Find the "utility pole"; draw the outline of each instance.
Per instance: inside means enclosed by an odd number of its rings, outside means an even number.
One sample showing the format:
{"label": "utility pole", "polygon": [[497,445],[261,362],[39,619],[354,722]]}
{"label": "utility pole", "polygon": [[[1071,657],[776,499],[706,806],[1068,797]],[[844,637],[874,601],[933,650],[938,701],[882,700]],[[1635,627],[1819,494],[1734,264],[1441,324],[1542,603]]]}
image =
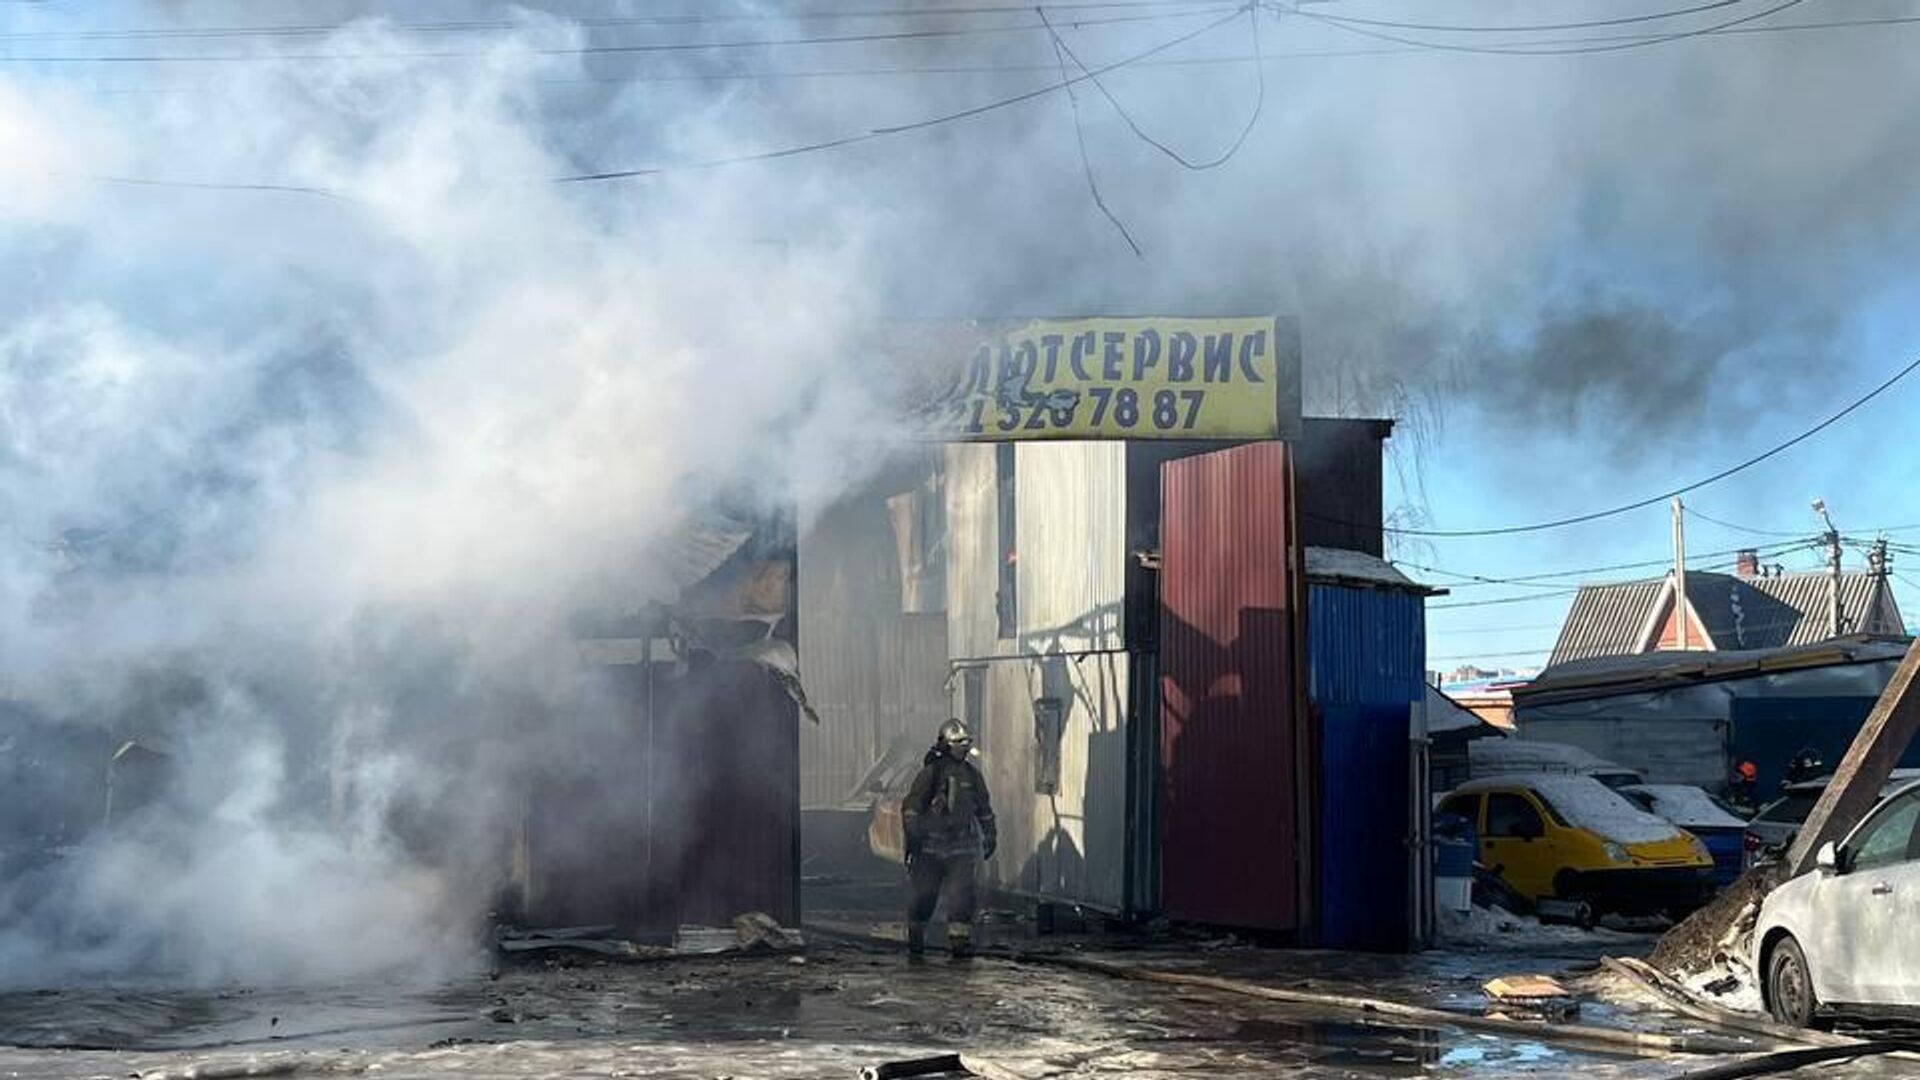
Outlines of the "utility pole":
{"label": "utility pole", "polygon": [[1842,561],[1840,535],[1830,517],[1823,499],[1816,498],[1812,504],[1813,509],[1821,518],[1826,527],[1823,538],[1827,546],[1829,579],[1829,637],[1836,638],[1845,633],[1845,617],[1841,587],[1842,579]]}
{"label": "utility pole", "polygon": [[1674,560],[1674,611],[1678,629],[1677,648],[1683,651],[1690,649],[1689,636],[1690,606],[1687,600],[1685,554],[1685,507],[1680,497],[1676,496],[1671,501]]}

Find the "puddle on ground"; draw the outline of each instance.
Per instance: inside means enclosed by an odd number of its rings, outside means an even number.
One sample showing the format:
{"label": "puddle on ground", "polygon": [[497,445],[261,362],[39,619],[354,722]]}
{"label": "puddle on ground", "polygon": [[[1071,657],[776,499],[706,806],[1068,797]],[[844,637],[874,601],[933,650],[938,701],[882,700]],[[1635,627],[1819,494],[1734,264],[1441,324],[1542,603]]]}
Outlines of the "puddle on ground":
{"label": "puddle on ground", "polygon": [[1539,1069],[1570,1070],[1582,1063],[1628,1059],[1583,1051],[1570,1053],[1538,1041],[1467,1031],[1455,1028],[1356,1023],[1336,1020],[1279,1020],[1264,1018],[1241,1021],[1232,1031],[1232,1040],[1258,1046],[1293,1047],[1311,1065],[1382,1077],[1409,1077],[1448,1073],[1504,1073]]}

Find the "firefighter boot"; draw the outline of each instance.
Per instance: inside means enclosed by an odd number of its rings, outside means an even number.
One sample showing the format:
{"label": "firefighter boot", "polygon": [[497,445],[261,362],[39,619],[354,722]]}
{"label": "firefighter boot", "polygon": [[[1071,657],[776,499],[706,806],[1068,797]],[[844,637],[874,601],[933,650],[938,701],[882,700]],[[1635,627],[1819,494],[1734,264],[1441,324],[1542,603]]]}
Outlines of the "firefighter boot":
{"label": "firefighter boot", "polygon": [[925,951],[926,923],[909,923],[907,927],[907,946],[908,954],[911,959],[923,958]]}
{"label": "firefighter boot", "polygon": [[955,960],[967,960],[973,956],[972,925],[965,923],[955,923],[948,926],[948,940],[950,956]]}

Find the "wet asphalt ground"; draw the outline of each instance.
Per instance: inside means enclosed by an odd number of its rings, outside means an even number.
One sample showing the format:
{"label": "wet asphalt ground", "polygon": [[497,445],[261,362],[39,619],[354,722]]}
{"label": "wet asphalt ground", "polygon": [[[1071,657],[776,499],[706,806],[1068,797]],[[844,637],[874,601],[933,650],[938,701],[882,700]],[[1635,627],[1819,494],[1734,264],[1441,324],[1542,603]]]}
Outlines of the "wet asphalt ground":
{"label": "wet asphalt ground", "polygon": [[[985,957],[957,964],[940,956],[921,963],[860,937],[876,928],[872,910],[831,906],[829,894],[809,908],[836,929],[815,933],[805,955],[726,956],[627,963],[548,958],[427,986],[396,981],[340,987],[181,989],[162,984],[99,986],[0,994],[0,1076],[33,1078],[213,1076],[546,1077],[853,1077],[867,1064],[947,1053],[973,1054],[1023,1077],[1558,1077],[1635,1080],[1670,1077],[1704,1062],[1600,1055],[1552,1040],[1486,1034],[1447,1024],[1389,1023],[1368,1015],[1286,1006],[1223,992],[1127,981],[1093,973]],[[1652,945],[1617,935],[1540,951],[1491,948],[1381,956],[1262,949],[1220,938],[1049,939],[1048,945],[1165,971],[1204,971],[1287,988],[1379,997],[1463,1012],[1485,1009],[1479,986],[1494,975],[1537,971],[1579,981],[1599,956]],[[1590,1000],[1582,1023],[1686,1032],[1689,1023],[1653,1008]],[[1881,1063],[1807,1073],[1836,1078],[1908,1075]],[[987,935],[1027,939],[1031,928],[1002,923]]]}
{"label": "wet asphalt ground", "polygon": [[898,956],[833,947],[813,949],[800,963],[787,956],[523,969],[440,986],[198,992],[101,988],[0,996],[0,1075],[60,1077],[127,1076],[204,1064],[265,1060],[314,1071],[377,1069],[377,1076],[487,1076],[852,1077],[867,1063],[955,1051],[989,1057],[1028,1075],[1312,1076],[1557,1075],[1620,1062],[1532,1041],[1488,1037],[1456,1029],[1366,1023],[1353,1016],[1281,1008],[1231,995],[1143,985],[1095,975],[981,959],[958,965],[941,958],[917,966]]}

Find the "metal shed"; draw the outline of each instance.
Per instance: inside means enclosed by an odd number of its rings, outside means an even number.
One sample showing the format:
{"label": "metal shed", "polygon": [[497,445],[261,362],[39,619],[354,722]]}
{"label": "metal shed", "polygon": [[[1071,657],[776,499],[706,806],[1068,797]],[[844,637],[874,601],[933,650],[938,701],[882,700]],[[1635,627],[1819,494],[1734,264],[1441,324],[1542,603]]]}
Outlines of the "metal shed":
{"label": "metal shed", "polygon": [[[1752,760],[1759,769],[1759,791],[1775,791],[1790,758],[1802,748],[1812,748],[1837,763],[1903,656],[1907,641],[1856,636],[1811,645],[1761,650],[1668,652],[1586,660],[1554,666],[1514,693],[1514,714],[1519,737],[1573,745],[1642,773],[1650,782],[1688,784],[1719,792],[1725,785],[1736,760]],[[1920,764],[1920,744],[1908,752],[1907,764]]]}
{"label": "metal shed", "polygon": [[1409,732],[1414,705],[1425,700],[1424,598],[1429,592],[1377,558],[1350,551],[1308,548],[1307,640],[1308,692],[1318,745],[1320,944],[1338,949],[1405,950],[1414,921],[1409,853],[1423,832],[1412,795],[1423,783]]}

